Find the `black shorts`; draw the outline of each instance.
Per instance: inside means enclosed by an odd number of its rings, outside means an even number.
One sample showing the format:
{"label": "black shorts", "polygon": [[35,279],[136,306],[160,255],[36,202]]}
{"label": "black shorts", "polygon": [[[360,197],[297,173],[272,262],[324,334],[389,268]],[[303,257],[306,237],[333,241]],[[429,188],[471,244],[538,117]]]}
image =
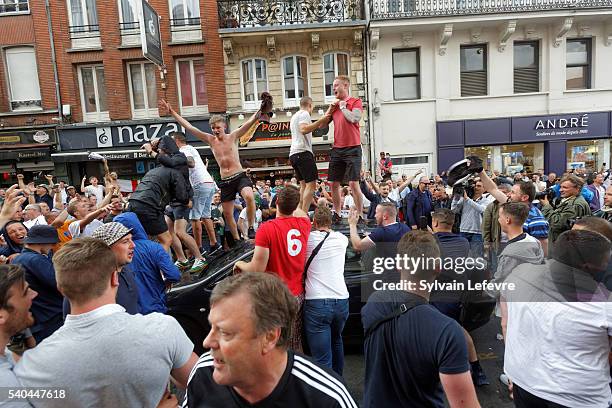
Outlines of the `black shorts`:
{"label": "black shorts", "polygon": [[300,152],[292,155],[289,158],[291,165],[295,171],[297,180],[300,181],[304,181],[307,183],[315,181],[318,177],[318,172],[314,156],[311,152]]}
{"label": "black shorts", "polygon": [[170,206],[166,207],[165,213],[172,221],[176,221],[178,219],[190,220],[190,209],[186,206],[178,205],[180,206]]}
{"label": "black shorts", "polygon": [[247,176],[245,172],[241,172],[236,174],[225,179],[222,178],[218,185],[221,191],[221,202],[235,201],[236,194],[241,192],[243,188],[248,187],[252,187],[252,183],[251,179]]}
{"label": "black shorts", "polygon": [[362,151],[361,146],[353,146],[355,147],[336,148],[332,148],[330,158],[328,177],[329,181],[343,182],[344,181],[359,181],[362,161]]}
{"label": "black shorts", "polygon": [[128,210],[136,214],[146,233],[151,236],[156,236],[168,231],[168,228],[165,221],[163,211],[149,206],[137,201],[129,201]]}

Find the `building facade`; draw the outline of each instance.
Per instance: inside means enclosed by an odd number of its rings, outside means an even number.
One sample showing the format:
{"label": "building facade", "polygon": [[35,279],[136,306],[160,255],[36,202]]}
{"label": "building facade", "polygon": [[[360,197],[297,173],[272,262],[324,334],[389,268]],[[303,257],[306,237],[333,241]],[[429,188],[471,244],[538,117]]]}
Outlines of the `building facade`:
{"label": "building facade", "polygon": [[[216,2],[212,0],[150,0],[149,4],[159,13],[164,67],[157,67],[142,56],[139,17],[141,0],[111,0],[107,1],[77,0],[60,0],[52,3],[51,18],[57,53],[57,66],[59,74],[63,121],[58,127],[59,141],[58,151],[53,154],[56,175],[78,184],[83,176],[102,175],[101,162],[88,160],[88,152],[97,152],[108,158],[111,170],[116,171],[129,188],[129,181],[138,179],[155,164],[147,158],[140,146],[155,136],[162,136],[180,129],[159,105],[159,100],[165,98],[175,109],[201,129],[209,130],[208,120],[210,113],[225,113],[226,105],[221,42],[217,33]],[[201,152],[212,157],[209,148],[192,138],[191,140]]]}
{"label": "building facade", "polygon": [[45,178],[37,177],[40,172],[53,170],[51,155],[57,143],[56,127],[61,109],[58,94],[57,78],[54,71],[52,44],[44,1],[12,0],[0,1],[0,185],[9,185],[17,182],[16,173],[23,173],[28,181]]}
{"label": "building facade", "polygon": [[[289,177],[293,172],[288,162],[290,139],[289,125],[292,114],[298,111],[300,97],[312,96],[314,107],[312,119],[318,119],[335,99],[332,89],[332,83],[336,75],[348,75],[351,80],[351,95],[361,98],[366,106],[366,73],[364,69],[364,51],[365,17],[362,0],[331,0],[323,2],[308,0],[294,1],[218,0],[219,34],[222,40],[228,117],[231,130],[240,126],[261,106],[260,94],[266,90],[274,97],[274,115],[270,124],[261,124],[240,143],[240,153],[245,165],[259,177]],[[330,127],[313,132],[313,148],[322,178],[326,175],[333,135],[333,122]],[[367,114],[362,116],[362,141],[364,152],[368,150]]]}
{"label": "building facade", "polygon": [[373,111],[371,125],[376,151],[390,152],[400,172],[409,173],[424,166],[430,172],[440,172],[467,155],[474,154],[482,157],[486,168],[510,174],[521,169],[562,172],[571,167],[593,170],[610,164],[610,148],[612,97],[612,2],[591,0],[522,2],[499,0],[492,3],[472,2],[374,0],[371,4],[368,38],[369,64],[369,93]]}

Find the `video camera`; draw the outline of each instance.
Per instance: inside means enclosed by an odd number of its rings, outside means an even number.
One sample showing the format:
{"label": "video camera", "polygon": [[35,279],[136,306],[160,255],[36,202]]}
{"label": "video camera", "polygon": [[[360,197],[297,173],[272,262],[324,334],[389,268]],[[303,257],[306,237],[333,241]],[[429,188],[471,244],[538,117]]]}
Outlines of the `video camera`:
{"label": "video camera", "polygon": [[457,162],[450,166],[447,172],[449,173],[448,182],[449,186],[453,187],[453,195],[458,195],[463,196],[465,192],[471,199],[474,195],[476,182],[475,178],[483,169],[482,159],[476,156],[469,156],[465,159]]}
{"label": "video camera", "polygon": [[551,202],[556,198],[556,194],[552,186],[542,191],[535,194],[535,199],[539,200],[545,198],[545,197]]}

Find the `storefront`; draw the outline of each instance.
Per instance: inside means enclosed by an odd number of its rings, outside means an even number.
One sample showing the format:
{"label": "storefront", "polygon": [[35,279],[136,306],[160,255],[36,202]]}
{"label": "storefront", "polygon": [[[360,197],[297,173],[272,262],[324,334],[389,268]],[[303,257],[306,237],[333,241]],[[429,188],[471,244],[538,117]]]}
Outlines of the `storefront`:
{"label": "storefront", "polygon": [[[100,179],[104,173],[102,162],[88,159],[89,152],[95,152],[107,158],[110,170],[117,172],[123,190],[128,191],[149,170],[155,166],[155,160],[148,157],[140,147],[153,138],[169,135],[176,131],[182,130],[176,123],[160,119],[159,121],[119,122],[97,127],[79,125],[65,126],[59,128],[59,152],[52,154],[56,175],[68,179],[72,184],[79,185],[83,176],[96,176]],[[191,135],[187,134],[188,142],[197,148],[203,156],[213,157],[209,147]],[[195,120],[191,122],[197,128],[207,132],[211,132],[208,120]]]}
{"label": "storefront", "polygon": [[27,183],[30,181],[45,183],[44,173],[53,171],[54,167],[51,157],[52,150],[57,143],[57,139],[55,127],[34,127],[26,129],[6,129],[0,130],[0,186],[5,187],[17,183],[17,174],[23,174]]}
{"label": "storefront", "polygon": [[582,168],[589,172],[599,169],[604,163],[609,166],[611,152],[610,141],[612,126],[612,112],[589,112],[570,114],[453,121],[437,122],[437,133],[438,172],[446,170],[451,164],[464,158],[468,155],[475,155],[481,158],[486,169],[499,171],[507,175],[524,169],[528,172],[541,171],[561,174],[570,168]]}

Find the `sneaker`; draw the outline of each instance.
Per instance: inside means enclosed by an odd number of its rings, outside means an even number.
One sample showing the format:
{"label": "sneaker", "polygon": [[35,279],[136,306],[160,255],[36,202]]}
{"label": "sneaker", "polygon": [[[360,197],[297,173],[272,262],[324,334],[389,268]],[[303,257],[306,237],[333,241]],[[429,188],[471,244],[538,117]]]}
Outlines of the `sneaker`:
{"label": "sneaker", "polygon": [[190,268],[191,267],[191,263],[189,260],[183,261],[178,261],[178,260],[173,264],[178,267],[180,271],[184,271]]}
{"label": "sneaker", "polygon": [[209,256],[223,247],[218,243],[213,246],[212,246],[207,250],[202,251],[201,253],[202,257],[207,258],[205,257]]}
{"label": "sneaker", "polygon": [[479,368],[472,370],[471,375],[472,375],[472,379],[475,386],[479,387],[487,385],[490,385],[490,382],[486,376],[486,375],[483,369],[479,367]]}
{"label": "sneaker", "polygon": [[207,265],[206,261],[203,259],[196,259],[193,264],[191,268],[189,269],[189,273],[198,273],[202,271]]}
{"label": "sneaker", "polygon": [[254,229],[253,227],[249,227],[248,232],[248,239],[255,239],[256,234]]}
{"label": "sneaker", "polygon": [[502,373],[499,378],[500,382],[505,385],[508,386],[509,386],[510,382],[510,380],[508,376],[504,373]]}

